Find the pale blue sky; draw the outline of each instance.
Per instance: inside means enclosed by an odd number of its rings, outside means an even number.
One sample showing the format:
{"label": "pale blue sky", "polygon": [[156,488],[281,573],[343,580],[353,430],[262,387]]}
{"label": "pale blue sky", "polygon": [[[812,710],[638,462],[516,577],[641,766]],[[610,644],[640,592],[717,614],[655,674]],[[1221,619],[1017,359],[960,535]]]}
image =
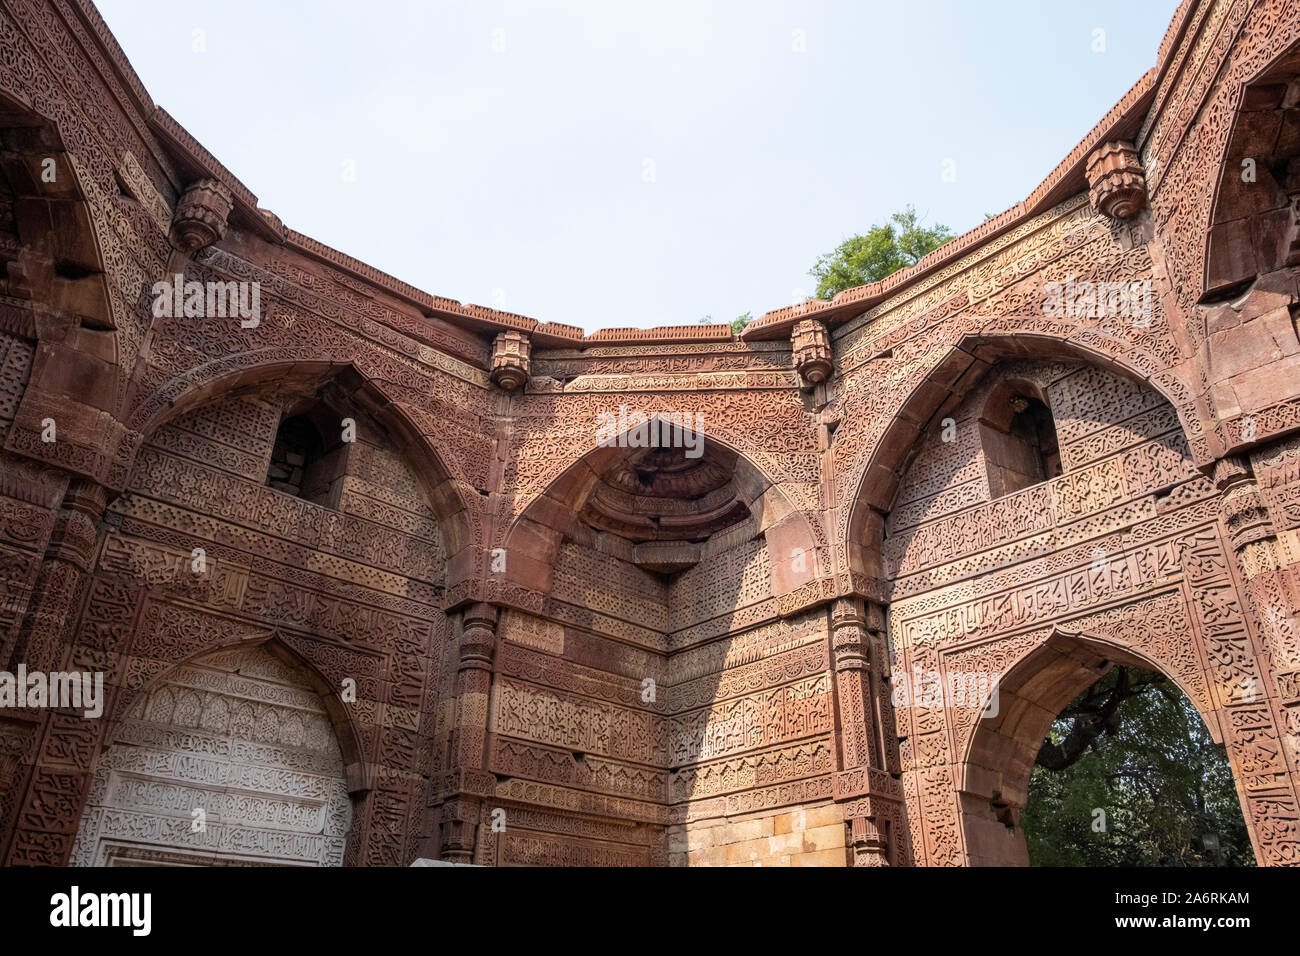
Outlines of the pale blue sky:
{"label": "pale blue sky", "polygon": [[[960,233],[1025,197],[1154,61],[1177,0],[1024,0],[875,2],[751,0],[368,2],[289,2],[285,0],[97,0],[103,14],[152,96],[290,226],[429,292],[585,328],[689,324],[710,313],[716,322],[784,306],[815,287],[807,272],[820,254],[908,203]],[[956,181],[942,181],[943,161],[955,161]],[[1105,52],[1093,52],[1095,29],[1105,30]]]}

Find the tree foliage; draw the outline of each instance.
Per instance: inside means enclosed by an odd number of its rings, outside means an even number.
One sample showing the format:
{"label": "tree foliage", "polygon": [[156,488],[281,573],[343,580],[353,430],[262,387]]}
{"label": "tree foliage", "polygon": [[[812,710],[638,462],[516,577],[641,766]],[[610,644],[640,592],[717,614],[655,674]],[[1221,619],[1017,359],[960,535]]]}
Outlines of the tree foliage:
{"label": "tree foliage", "polygon": [[844,240],[831,253],[821,256],[809,273],[818,282],[816,292],[818,298],[829,299],[838,292],[882,279],[896,271],[914,264],[931,251],[953,238],[953,234],[947,227],[940,224],[927,228],[912,206],[908,204],[903,211],[894,213],[885,225],[873,225],[867,233]]}
{"label": "tree foliage", "polygon": [[[751,312],[747,311],[731,321],[732,333],[739,334],[752,320],[752,316]],[[705,315],[699,319],[697,324],[703,325],[712,324],[714,321],[711,315]]]}
{"label": "tree foliage", "polygon": [[1254,865],[1253,853],[1224,747],[1215,744],[1194,707],[1172,682],[1158,673],[1117,666],[1071,703],[1054,722],[1031,774],[1028,803],[1021,817],[1031,862],[1036,865],[1093,866],[1169,866]]}

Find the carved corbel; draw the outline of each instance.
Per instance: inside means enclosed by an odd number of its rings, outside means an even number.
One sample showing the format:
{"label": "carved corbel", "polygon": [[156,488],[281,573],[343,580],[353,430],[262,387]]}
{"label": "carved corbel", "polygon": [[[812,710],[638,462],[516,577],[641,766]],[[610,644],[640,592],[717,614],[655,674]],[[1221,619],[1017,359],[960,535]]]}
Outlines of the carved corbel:
{"label": "carved corbel", "polygon": [[173,214],[169,237],[170,244],[181,254],[190,256],[201,249],[221,240],[225,234],[229,215],[233,207],[233,195],[225,185],[214,179],[201,179],[190,184],[180,198]]}
{"label": "carved corbel", "polygon": [[531,340],[527,334],[512,329],[498,334],[493,344],[491,363],[491,380],[506,392],[513,392],[520,389],[526,384],[530,374],[531,362]]}
{"label": "carved corbel", "polygon": [[800,376],[810,385],[821,384],[829,379],[833,370],[833,360],[830,337],[825,325],[817,319],[803,319],[795,325],[792,334],[793,363]]}
{"label": "carved corbel", "polygon": [[1146,205],[1147,195],[1145,171],[1136,148],[1128,140],[1106,143],[1094,151],[1087,160],[1086,171],[1092,205],[1103,215],[1116,220],[1128,220],[1137,215]]}

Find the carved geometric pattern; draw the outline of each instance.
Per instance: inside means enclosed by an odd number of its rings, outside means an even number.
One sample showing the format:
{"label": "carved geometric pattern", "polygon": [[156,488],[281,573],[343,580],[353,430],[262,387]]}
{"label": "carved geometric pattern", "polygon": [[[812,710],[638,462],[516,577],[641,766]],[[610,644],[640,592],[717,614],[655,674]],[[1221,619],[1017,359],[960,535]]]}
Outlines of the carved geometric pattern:
{"label": "carved geometric pattern", "polygon": [[340,865],[352,810],[343,778],[342,756],[329,717],[315,692],[299,674],[262,646],[210,653],[170,673],[135,702],[99,761],[71,862],[77,865],[137,865],[148,862],[176,865],[251,864]]}
{"label": "carved geometric pattern", "polygon": [[[0,89],[29,135],[56,138],[77,197],[57,239],[86,253],[77,267],[96,286],[74,335],[31,278],[8,184],[0,194],[0,661],[102,669],[118,703],[101,725],[62,713],[0,724],[0,846],[7,862],[52,863],[78,862],[406,864],[419,855],[503,865],[658,865],[698,853],[677,843],[736,836],[785,814],[826,812],[839,855],[925,864],[960,865],[981,856],[958,792],[979,727],[971,714],[884,700],[905,673],[1006,669],[1047,645],[1112,646],[1162,667],[1187,693],[1229,750],[1261,863],[1300,863],[1300,352],[1295,254],[1235,241],[1242,281],[1222,285],[1221,237],[1289,235],[1290,200],[1257,221],[1237,216],[1239,151],[1293,81],[1300,6],[1288,0],[1183,3],[1150,72],[1024,202],[884,281],[766,315],[737,338],[721,328],[582,331],[430,295],[288,228],[148,96],[93,8],[76,0],[33,0],[0,8]],[[723,478],[718,503],[677,462],[640,470],[599,442],[597,421],[623,406],[658,415],[694,414],[716,453],[698,474]],[[265,484],[280,422],[306,405],[354,417],[359,434],[321,468],[326,493],[311,502]],[[192,282],[257,282],[263,314],[253,328],[219,315],[153,316],[148,291],[172,265],[172,230]],[[1034,436],[1041,459],[1010,460],[982,403],[1009,382],[1049,408],[1054,433]],[[1108,283],[1143,289],[1141,317],[1062,309],[1051,289]],[[314,690],[258,651],[222,649],[272,639],[328,685],[340,739],[319,740],[324,713]],[[607,485],[588,509],[581,500],[589,466]],[[209,811],[205,841],[188,828],[198,800]],[[41,420],[53,415],[61,438],[42,442]],[[1027,462],[1043,481],[1007,482]],[[641,493],[679,481],[678,498]],[[1289,155],[1259,166],[1283,176]]]}

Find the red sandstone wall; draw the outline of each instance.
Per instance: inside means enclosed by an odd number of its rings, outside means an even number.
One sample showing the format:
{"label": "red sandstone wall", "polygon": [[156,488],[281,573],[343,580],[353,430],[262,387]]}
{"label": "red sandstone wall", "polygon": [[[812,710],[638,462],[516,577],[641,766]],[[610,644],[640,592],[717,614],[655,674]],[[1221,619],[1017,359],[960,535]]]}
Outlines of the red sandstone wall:
{"label": "red sandstone wall", "polygon": [[[68,861],[97,772],[133,704],[220,648],[267,647],[302,670],[288,694],[316,693],[336,735],[351,803],[344,862],[401,865],[420,855],[491,864],[980,863],[1016,860],[1015,813],[1036,728],[1103,659],[1153,662],[1179,681],[1228,747],[1261,863],[1300,862],[1300,641],[1300,487],[1296,229],[1284,179],[1255,194],[1230,180],[1248,153],[1269,171],[1289,163],[1300,14],[1293,3],[1224,0],[1183,5],[1150,73],[1027,201],[882,284],[758,321],[740,342],[695,329],[595,336],[430,296],[290,231],[148,98],[93,10],[71,3],[0,1],[0,260],[0,666],[104,671],[111,696],[107,720],[54,711],[0,712],[0,857],[9,864]],[[618,407],[699,415],[740,521],[649,549],[592,524],[591,492],[617,457],[596,446],[595,416]],[[1065,474],[992,502],[977,408],[999,380],[1033,380],[1051,406]],[[327,505],[313,505],[264,484],[277,425],[289,399],[317,397],[358,423],[358,443],[333,460]],[[891,706],[896,677],[917,661],[942,669],[1007,671],[1005,722],[976,726],[969,712]],[[179,269],[188,279],[259,282],[264,313],[254,329],[219,316],[153,317],[148,289]],[[1049,314],[1047,282],[1152,282],[1149,322]],[[1125,221],[1108,217],[1107,183],[1089,182],[1085,160],[1108,140],[1128,140],[1148,209]],[[188,252],[175,233],[218,221],[220,235]],[[53,155],[61,178],[49,189],[32,172]],[[238,839],[257,853],[257,825],[234,819]],[[956,424],[955,443],[935,443],[945,417]],[[695,515],[689,492],[663,510]],[[197,546],[208,558],[201,575],[187,567]]]}

